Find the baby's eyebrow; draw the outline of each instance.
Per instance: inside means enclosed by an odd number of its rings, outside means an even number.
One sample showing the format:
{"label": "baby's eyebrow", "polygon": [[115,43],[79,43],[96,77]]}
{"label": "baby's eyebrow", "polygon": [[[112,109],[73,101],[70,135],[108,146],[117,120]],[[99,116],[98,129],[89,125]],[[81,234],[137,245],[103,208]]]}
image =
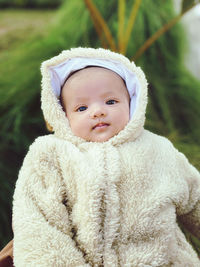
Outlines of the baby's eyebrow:
{"label": "baby's eyebrow", "polygon": [[85,96],[81,97],[78,96],[74,99],[78,102],[84,102],[88,100],[88,97],[83,97]]}
{"label": "baby's eyebrow", "polygon": [[108,91],[100,95],[103,97],[112,96],[116,95],[115,94],[115,93],[111,91]]}

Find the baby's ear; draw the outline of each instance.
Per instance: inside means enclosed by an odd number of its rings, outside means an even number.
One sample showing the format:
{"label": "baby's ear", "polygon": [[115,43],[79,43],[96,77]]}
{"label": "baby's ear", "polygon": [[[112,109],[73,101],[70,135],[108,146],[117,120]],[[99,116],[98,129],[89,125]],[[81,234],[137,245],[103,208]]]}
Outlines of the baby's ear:
{"label": "baby's ear", "polygon": [[53,132],[53,127],[46,121],[45,120],[46,127],[48,131]]}

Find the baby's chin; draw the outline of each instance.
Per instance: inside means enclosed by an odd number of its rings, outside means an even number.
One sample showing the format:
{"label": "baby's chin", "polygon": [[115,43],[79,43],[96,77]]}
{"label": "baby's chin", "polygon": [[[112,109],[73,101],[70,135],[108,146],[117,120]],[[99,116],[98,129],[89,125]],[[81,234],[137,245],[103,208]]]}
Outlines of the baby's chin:
{"label": "baby's chin", "polygon": [[95,142],[100,143],[105,142],[112,138],[114,135],[105,135],[101,134],[103,135],[91,136],[91,137],[86,139],[84,138],[86,141],[91,142]]}

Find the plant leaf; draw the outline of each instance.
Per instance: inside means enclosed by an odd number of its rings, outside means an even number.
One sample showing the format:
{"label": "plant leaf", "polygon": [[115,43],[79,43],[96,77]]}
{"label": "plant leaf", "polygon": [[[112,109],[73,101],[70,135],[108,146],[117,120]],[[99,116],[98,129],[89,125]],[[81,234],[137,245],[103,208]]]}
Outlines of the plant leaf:
{"label": "plant leaf", "polygon": [[122,50],[123,54],[127,54],[126,53],[127,48],[131,33],[132,29],[133,29],[136,17],[141,3],[141,0],[135,0],[135,1],[132,7],[130,16],[128,22],[127,28],[125,34],[125,38],[124,45]]}
{"label": "plant leaf", "polygon": [[115,51],[117,50],[116,47],[115,42],[113,38],[111,33],[107,24],[100,13],[98,9],[95,5],[92,0],[84,0],[85,4],[89,11],[92,19],[94,23],[97,32],[100,36],[101,29],[105,36],[105,37],[109,45],[111,50]]}
{"label": "plant leaf", "polygon": [[185,1],[190,2],[190,4],[186,9],[182,10],[182,12],[178,15],[172,19],[151,36],[150,38],[146,40],[144,44],[139,48],[132,59],[134,61],[136,61],[151,45],[162,35],[174,26],[181,18],[184,14],[194,7],[197,3],[197,1],[191,0],[187,0]]}
{"label": "plant leaf", "polygon": [[125,10],[125,0],[118,0],[118,44],[119,52],[122,52],[123,47],[124,43],[124,26]]}
{"label": "plant leaf", "polygon": [[192,6],[196,4],[196,2],[200,2],[199,1],[193,0],[182,0],[182,8],[181,13],[182,13],[186,10]]}

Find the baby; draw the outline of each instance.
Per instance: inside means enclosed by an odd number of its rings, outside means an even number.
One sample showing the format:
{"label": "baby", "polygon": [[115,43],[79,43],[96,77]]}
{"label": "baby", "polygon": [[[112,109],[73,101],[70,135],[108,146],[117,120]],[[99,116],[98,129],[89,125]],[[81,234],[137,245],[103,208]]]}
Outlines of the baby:
{"label": "baby", "polygon": [[177,266],[194,267],[200,266],[200,262],[195,252],[186,240],[177,223],[177,218],[200,238],[200,176],[198,171],[190,165],[184,155],[178,152],[166,138],[154,134],[144,129],[145,113],[147,101],[147,84],[143,71],[122,55],[104,49],[82,48],[75,48],[64,52],[42,64],[42,108],[45,119],[55,133],[38,138],[31,146],[20,171],[14,195],[13,206],[14,252],[14,263],[15,267],[32,266],[100,266],[113,267],[117,266],[144,267],[150,266],[157,267]]}

